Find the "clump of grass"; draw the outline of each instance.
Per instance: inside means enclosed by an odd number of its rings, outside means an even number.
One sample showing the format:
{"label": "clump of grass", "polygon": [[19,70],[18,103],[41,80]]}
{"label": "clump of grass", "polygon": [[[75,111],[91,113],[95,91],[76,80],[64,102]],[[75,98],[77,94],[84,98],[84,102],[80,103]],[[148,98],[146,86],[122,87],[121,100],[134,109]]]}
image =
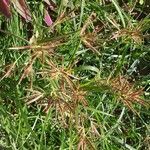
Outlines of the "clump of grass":
{"label": "clump of grass", "polygon": [[[147,28],[148,21],[146,16],[143,22],[138,20],[133,17],[131,12],[138,7],[138,3],[134,4],[130,12],[126,12],[121,4],[114,1],[108,3],[105,1],[98,2],[82,1],[82,3],[78,0],[75,2],[69,2],[65,4],[59,1],[55,3],[56,7],[48,11],[52,13],[53,24],[49,27],[44,26],[41,13],[43,10],[38,11],[32,8],[44,9],[42,3],[33,3],[28,1],[33,11],[33,22],[27,23],[23,23],[15,11],[14,16],[10,21],[3,20],[9,26],[4,30],[5,36],[0,39],[1,56],[1,61],[0,68],[1,72],[0,99],[1,120],[0,125],[0,146],[15,149],[76,149],[80,150],[93,149],[143,149],[147,147],[142,142],[147,141],[149,129],[148,124],[149,112],[147,107],[140,107],[149,105],[144,96],[146,89],[140,84],[140,88],[136,90],[135,83],[129,82],[128,77],[134,78],[134,74],[137,70],[136,62],[140,62],[140,58],[146,58],[148,43],[145,39],[148,33]],[[143,80],[148,78],[148,75],[144,78],[139,76],[138,80]],[[3,21],[1,16],[0,21],[1,26]],[[150,84],[146,79],[146,85]],[[30,35],[28,29],[31,31]],[[126,132],[126,125],[128,128]]]}

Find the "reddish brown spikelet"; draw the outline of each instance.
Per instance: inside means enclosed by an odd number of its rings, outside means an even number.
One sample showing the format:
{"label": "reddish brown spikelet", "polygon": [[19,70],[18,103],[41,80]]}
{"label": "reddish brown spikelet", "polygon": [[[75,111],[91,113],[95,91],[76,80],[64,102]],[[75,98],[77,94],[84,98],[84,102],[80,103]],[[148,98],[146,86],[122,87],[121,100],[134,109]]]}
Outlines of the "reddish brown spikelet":
{"label": "reddish brown spikelet", "polygon": [[142,99],[141,96],[144,93],[142,89],[138,89],[138,90],[134,88],[134,84],[130,83],[127,78],[123,77],[124,76],[120,76],[110,80],[110,84],[112,89],[116,92],[119,97],[120,100],[127,106],[128,106],[128,108],[135,112],[136,112],[133,107],[133,104],[136,103],[146,106],[147,106],[147,102]]}

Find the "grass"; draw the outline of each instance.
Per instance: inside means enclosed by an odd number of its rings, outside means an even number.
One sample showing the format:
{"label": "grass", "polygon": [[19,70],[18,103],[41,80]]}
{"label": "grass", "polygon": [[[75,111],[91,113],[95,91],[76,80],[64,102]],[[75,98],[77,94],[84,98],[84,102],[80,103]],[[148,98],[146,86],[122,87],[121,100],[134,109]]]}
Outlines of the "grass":
{"label": "grass", "polygon": [[123,2],[112,0],[112,2],[104,1],[98,1],[78,0],[74,1],[57,1],[55,10],[50,12],[54,24],[47,28],[43,21],[43,9],[44,7],[42,2],[28,1],[32,14],[32,21],[27,23],[13,10],[13,17],[9,20],[0,15],[0,121],[0,149],[21,150],[29,149],[42,150],[52,150],[56,149],[65,150],[102,150],[148,150],[150,146],[150,119],[149,112],[150,84],[149,63],[150,59],[149,38],[149,25],[150,21],[147,9],[147,0],[142,5],[137,0],[135,4],[133,1]]}

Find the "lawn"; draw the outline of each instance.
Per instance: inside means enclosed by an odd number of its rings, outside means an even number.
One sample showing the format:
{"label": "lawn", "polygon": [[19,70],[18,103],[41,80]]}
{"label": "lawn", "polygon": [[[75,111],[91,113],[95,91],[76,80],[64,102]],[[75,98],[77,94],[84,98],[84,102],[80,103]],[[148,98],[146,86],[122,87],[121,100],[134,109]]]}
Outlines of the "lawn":
{"label": "lawn", "polygon": [[75,0],[71,1],[65,0],[45,0],[41,1],[31,0],[12,0],[7,7],[2,7],[2,0],[0,3],[0,103],[0,150],[149,150],[150,146],[150,59],[150,0],[124,0],[120,1],[112,0]]}

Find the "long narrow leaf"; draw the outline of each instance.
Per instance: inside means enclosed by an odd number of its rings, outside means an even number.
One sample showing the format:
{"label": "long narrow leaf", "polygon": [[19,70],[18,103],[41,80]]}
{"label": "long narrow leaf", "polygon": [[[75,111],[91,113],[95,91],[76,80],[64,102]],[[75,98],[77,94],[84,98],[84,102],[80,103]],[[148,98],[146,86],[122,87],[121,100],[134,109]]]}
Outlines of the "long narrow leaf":
{"label": "long narrow leaf", "polygon": [[31,14],[27,6],[27,4],[25,0],[12,0],[12,2],[14,6],[14,7],[19,14],[27,21],[31,21]]}
{"label": "long narrow leaf", "polygon": [[116,8],[116,10],[117,10],[123,25],[124,28],[126,26],[125,21],[123,16],[122,11],[116,0],[112,0],[112,2]]}

